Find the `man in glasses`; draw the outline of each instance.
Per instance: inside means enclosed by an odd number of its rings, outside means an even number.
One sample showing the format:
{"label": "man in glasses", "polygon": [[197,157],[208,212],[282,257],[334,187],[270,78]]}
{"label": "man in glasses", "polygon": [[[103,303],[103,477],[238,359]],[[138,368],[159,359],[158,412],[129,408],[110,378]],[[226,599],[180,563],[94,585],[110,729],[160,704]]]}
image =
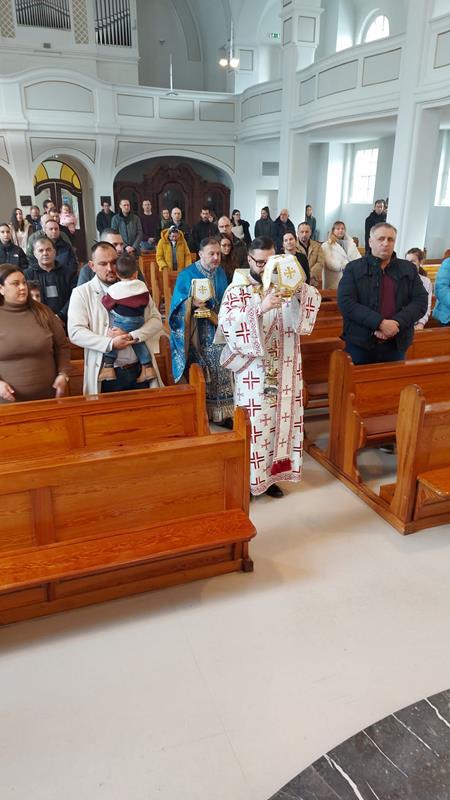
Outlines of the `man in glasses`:
{"label": "man in glasses", "polygon": [[268,494],[273,497],[283,497],[283,492],[275,480],[300,481],[302,470],[303,428],[302,371],[300,345],[300,335],[311,333],[320,304],[320,294],[316,289],[304,283],[293,297],[283,297],[279,289],[273,286],[267,291],[263,290],[262,278],[268,259],[276,254],[274,242],[266,237],[259,237],[250,244],[248,253],[249,275],[238,269],[223,298],[219,315],[219,326],[226,340],[221,362],[233,371],[235,379],[235,404],[247,408],[252,426],[250,488],[252,495]]}

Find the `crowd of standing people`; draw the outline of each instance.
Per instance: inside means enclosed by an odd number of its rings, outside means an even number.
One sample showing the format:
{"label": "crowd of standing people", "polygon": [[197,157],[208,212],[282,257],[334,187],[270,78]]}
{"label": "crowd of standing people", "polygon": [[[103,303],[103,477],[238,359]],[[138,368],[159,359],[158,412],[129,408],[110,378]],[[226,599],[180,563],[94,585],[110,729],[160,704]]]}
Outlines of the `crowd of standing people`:
{"label": "crowd of standing people", "polygon": [[[139,253],[154,252],[158,269],[178,273],[170,308],[164,310],[170,327],[174,380],[186,381],[191,363],[200,364],[205,374],[208,417],[217,424],[230,427],[235,404],[247,407],[252,427],[251,494],[283,495],[275,480],[301,480],[303,426],[300,338],[311,331],[320,305],[319,289],[335,289],[342,314],[344,346],[355,364],[403,359],[415,330],[426,326],[432,314],[443,326],[450,323],[450,258],[445,259],[436,280],[437,303],[432,313],[432,284],[423,269],[424,253],[418,246],[410,249],[403,260],[395,252],[396,229],[387,222],[385,201],[377,200],[365,223],[365,248],[361,251],[341,220],[335,221],[326,240],[320,243],[312,206],[306,205],[304,218],[296,228],[286,207],[272,220],[269,207],[263,207],[253,231],[238,209],[217,218],[205,204],[195,225],[188,225],[179,206],[154,214],[150,200],[144,199],[140,215],[133,211],[129,198],[123,197],[115,214],[106,198],[95,220],[99,236],[86,264],[80,264],[74,244],[78,221],[68,203],[58,211],[50,200],[44,203],[43,214],[35,204],[26,217],[20,208],[14,208],[9,222],[0,223],[0,403],[64,396],[70,373],[70,343],[85,349],[84,392],[88,394],[152,387],[161,384],[155,357],[165,327],[138,266]],[[294,291],[286,297],[271,276],[280,258],[300,277]]]}

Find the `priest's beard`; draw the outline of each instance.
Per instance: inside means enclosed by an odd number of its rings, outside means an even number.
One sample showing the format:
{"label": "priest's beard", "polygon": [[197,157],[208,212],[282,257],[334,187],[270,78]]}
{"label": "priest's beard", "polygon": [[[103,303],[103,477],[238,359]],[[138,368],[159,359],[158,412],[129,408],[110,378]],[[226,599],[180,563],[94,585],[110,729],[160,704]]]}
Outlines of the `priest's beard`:
{"label": "priest's beard", "polygon": [[249,271],[251,278],[257,282],[257,283],[262,284],[262,274],[258,273],[259,272],[254,271],[253,267],[250,267]]}

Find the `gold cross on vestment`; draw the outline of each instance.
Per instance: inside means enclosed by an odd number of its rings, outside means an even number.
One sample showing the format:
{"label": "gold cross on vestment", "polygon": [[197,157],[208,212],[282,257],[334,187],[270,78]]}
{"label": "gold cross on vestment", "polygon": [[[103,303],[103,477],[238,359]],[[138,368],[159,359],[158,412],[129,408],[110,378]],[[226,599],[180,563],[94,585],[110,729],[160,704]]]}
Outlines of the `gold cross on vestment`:
{"label": "gold cross on vestment", "polygon": [[287,267],[285,270],[285,275],[288,279],[292,279],[293,278],[295,274],[295,270],[291,267]]}

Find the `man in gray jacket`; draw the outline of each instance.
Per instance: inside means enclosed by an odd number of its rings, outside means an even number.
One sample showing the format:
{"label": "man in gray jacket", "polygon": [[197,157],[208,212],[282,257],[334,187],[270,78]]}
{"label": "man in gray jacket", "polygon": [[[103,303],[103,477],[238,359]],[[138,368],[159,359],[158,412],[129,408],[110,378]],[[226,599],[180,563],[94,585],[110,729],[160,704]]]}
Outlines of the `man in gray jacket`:
{"label": "man in gray jacket", "polygon": [[135,214],[131,212],[131,201],[125,198],[120,201],[119,205],[120,211],[114,215],[111,224],[111,228],[115,231],[121,234],[125,247],[126,252],[131,255],[139,255],[139,245],[143,238],[143,234],[142,225],[139,217]]}

